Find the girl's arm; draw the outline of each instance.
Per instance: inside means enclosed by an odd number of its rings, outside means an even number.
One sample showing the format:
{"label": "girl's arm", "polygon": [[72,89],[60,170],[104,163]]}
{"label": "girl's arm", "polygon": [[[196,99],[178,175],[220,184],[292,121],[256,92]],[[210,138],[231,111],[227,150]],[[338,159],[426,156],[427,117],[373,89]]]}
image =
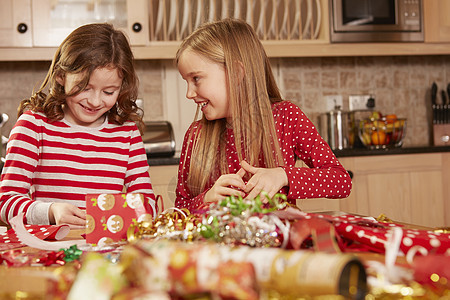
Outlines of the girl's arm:
{"label": "girl's arm", "polygon": [[48,215],[48,211],[51,203],[36,202],[30,198],[30,189],[35,170],[39,159],[39,126],[32,114],[23,114],[18,120],[11,132],[7,148],[6,160],[2,172],[0,190],[0,216],[2,221],[9,224],[9,220],[23,211],[25,217],[24,222],[31,224],[49,224]]}
{"label": "girl's arm", "polygon": [[204,197],[206,193],[209,189],[204,191],[200,194],[194,197],[193,198],[187,184],[188,173],[189,173],[190,160],[193,148],[193,142],[189,140],[191,131],[197,129],[192,123],[188,130],[186,131],[182,147],[178,171],[178,180],[176,190],[176,194],[175,207],[182,208],[186,208],[191,211],[201,208],[204,204]]}
{"label": "girl's arm", "polygon": [[295,159],[291,165],[287,164],[283,167],[288,178],[289,186],[288,199],[295,199],[318,198],[344,198],[350,195],[352,184],[351,179],[348,173],[340,163],[328,145],[319,134],[313,124],[297,106],[290,104],[279,116],[279,126],[283,132],[282,136],[288,139],[281,143],[281,146],[286,153],[293,151],[296,158],[300,159],[309,167],[294,167]]}
{"label": "girl's arm", "polygon": [[141,136],[136,126],[132,132],[130,143],[130,150],[128,166],[125,178],[125,186],[128,193],[142,193],[147,200],[148,198],[148,204],[150,205],[155,217],[158,212],[155,195],[151,184],[149,172],[148,171],[149,167],[145,150]]}

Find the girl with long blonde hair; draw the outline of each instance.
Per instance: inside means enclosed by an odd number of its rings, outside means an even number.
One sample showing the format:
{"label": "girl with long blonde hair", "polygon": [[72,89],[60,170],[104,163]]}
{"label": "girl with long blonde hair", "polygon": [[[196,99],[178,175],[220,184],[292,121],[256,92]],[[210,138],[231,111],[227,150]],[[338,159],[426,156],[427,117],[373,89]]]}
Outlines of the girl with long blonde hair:
{"label": "girl with long blonde hair", "polygon": [[[176,56],[176,64],[181,75],[187,83],[186,98],[194,100],[202,114],[202,118],[192,123],[185,136],[180,160],[177,190],[176,206],[196,209],[211,202],[218,201],[230,195],[241,196],[251,199],[266,192],[270,198],[278,192],[286,193],[289,202],[294,203],[295,199],[320,197],[341,198],[349,195],[351,188],[351,179],[306,115],[295,105],[282,99],[271,69],[269,60],[252,27],[243,21],[235,19],[224,20],[203,24],[182,42]],[[296,168],[295,164],[297,159],[302,159],[309,168]]]}

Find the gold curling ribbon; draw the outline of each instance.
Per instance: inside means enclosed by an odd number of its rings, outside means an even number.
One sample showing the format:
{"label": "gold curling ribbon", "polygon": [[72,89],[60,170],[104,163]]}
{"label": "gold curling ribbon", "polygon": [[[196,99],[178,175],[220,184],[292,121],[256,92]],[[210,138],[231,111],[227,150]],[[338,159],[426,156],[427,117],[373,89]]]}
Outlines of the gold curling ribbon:
{"label": "gold curling ribbon", "polygon": [[379,215],[376,219],[377,221],[382,222],[393,223],[393,221],[384,214],[383,213]]}
{"label": "gold curling ribbon", "polygon": [[[161,214],[151,222],[145,221],[131,224],[127,231],[127,238],[128,242],[134,242],[143,238],[170,237],[179,240],[190,241],[194,240],[197,235],[197,224],[201,221],[194,215],[190,214],[189,210],[185,209],[178,210]],[[177,234],[183,230],[183,234]]]}

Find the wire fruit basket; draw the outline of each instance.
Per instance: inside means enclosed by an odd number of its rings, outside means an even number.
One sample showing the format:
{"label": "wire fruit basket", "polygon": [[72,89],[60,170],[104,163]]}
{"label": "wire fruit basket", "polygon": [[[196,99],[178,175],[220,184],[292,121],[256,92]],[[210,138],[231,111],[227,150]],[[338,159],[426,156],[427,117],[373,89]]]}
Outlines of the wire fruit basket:
{"label": "wire fruit basket", "polygon": [[378,119],[369,118],[361,120],[359,123],[358,132],[359,137],[363,145],[370,149],[383,149],[388,148],[401,147],[406,133],[406,118],[387,118],[383,117]]}

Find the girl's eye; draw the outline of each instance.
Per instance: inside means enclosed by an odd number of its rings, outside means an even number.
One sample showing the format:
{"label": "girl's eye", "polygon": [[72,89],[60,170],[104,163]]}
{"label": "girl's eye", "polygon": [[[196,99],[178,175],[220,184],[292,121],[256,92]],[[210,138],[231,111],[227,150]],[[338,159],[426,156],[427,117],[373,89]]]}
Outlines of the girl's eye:
{"label": "girl's eye", "polygon": [[198,82],[200,79],[198,76],[194,76],[193,79],[194,82]]}
{"label": "girl's eye", "polygon": [[108,95],[112,95],[115,93],[113,92],[104,91],[105,94]]}

